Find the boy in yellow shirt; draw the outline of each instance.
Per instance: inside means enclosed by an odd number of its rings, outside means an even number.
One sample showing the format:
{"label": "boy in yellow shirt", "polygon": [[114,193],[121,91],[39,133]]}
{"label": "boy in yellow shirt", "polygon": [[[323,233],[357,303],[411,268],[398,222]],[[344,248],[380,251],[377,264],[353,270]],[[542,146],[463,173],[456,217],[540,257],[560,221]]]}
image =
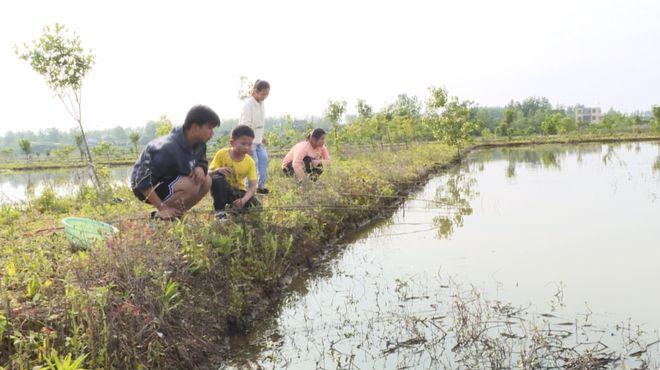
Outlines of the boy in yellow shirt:
{"label": "boy in yellow shirt", "polygon": [[[230,204],[235,209],[241,209],[260,205],[258,201],[254,196],[257,186],[257,178],[255,162],[248,154],[251,150],[254,137],[254,131],[246,125],[239,125],[232,130],[229,148],[220,149],[215,155],[209,166],[209,173],[212,177],[211,191],[214,201],[214,207],[218,218],[226,218],[225,207]],[[246,190],[246,177],[249,185]]]}

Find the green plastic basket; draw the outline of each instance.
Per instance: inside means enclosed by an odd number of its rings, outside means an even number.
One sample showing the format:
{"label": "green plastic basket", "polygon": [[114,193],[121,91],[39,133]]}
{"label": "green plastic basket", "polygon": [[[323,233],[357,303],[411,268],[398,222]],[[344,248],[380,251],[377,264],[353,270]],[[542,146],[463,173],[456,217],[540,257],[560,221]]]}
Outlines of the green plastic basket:
{"label": "green plastic basket", "polygon": [[111,225],[98,221],[86,218],[74,217],[69,217],[62,220],[65,229],[65,233],[69,241],[75,246],[81,248],[88,249],[96,245],[104,243],[107,237],[118,232],[118,229]]}

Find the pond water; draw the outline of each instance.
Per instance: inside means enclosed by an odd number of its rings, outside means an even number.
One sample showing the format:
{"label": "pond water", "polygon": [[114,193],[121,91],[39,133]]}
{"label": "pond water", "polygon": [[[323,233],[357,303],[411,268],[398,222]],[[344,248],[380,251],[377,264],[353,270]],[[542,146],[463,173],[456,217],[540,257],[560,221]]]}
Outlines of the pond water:
{"label": "pond water", "polygon": [[[69,168],[63,169],[28,171],[0,172],[0,204],[7,203],[19,203],[24,202],[31,197],[37,197],[46,189],[52,189],[57,195],[69,195],[75,192],[79,188],[80,184],[87,184],[91,185],[87,168]],[[128,185],[132,166],[118,166],[109,168],[109,173],[112,185]]]}
{"label": "pond water", "polygon": [[[601,362],[610,366],[659,364],[658,344],[660,325],[660,143],[654,142],[612,144],[549,145],[482,150],[471,153],[462,165],[434,178],[388,220],[366,232],[333,253],[321,267],[295,279],[282,304],[248,336],[232,338],[230,358],[220,368],[259,364],[266,368],[433,368],[516,367],[525,360],[537,367],[568,366],[569,357],[587,349],[597,354],[623,354],[620,362]],[[530,360],[531,354],[545,345],[545,356]]]}

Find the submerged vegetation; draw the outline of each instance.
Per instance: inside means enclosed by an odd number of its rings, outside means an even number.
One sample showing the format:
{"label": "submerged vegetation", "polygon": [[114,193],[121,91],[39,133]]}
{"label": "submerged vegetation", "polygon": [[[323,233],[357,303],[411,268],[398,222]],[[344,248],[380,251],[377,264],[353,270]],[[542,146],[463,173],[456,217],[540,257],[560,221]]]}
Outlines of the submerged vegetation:
{"label": "submerged vegetation", "polygon": [[[396,278],[378,276],[356,269],[333,273],[351,277],[353,284],[335,286],[333,296],[315,296],[287,314],[278,328],[268,330],[264,339],[257,340],[254,348],[243,346],[233,353],[232,363],[238,367],[256,363],[265,368],[451,368],[594,369],[623,367],[634,368],[657,368],[660,364],[652,353],[660,341],[656,336],[645,342],[643,330],[629,321],[603,327],[594,324],[591,311],[568,318],[562,311],[563,289],[559,286],[548,311],[536,312],[528,306],[517,306],[488,297],[481,289],[444,278],[441,274],[432,277]],[[366,296],[379,304],[366,311],[361,303]],[[373,286],[368,293],[359,287]]]}

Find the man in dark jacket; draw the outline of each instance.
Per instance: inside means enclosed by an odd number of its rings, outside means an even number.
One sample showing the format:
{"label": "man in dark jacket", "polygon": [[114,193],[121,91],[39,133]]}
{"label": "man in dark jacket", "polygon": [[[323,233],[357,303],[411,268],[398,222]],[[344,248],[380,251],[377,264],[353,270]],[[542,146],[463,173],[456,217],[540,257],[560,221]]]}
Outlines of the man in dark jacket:
{"label": "man in dark jacket", "polygon": [[208,174],[208,162],[206,156],[206,144],[213,135],[213,129],[221,124],[217,114],[207,106],[197,105],[189,111],[182,127],[173,129],[171,133],[165,136],[157,138],[149,142],[134,165],[131,176],[131,186],[137,198],[156,207],[158,216],[163,219],[169,219],[180,216],[200,201],[209,190],[212,182],[211,178]]}

